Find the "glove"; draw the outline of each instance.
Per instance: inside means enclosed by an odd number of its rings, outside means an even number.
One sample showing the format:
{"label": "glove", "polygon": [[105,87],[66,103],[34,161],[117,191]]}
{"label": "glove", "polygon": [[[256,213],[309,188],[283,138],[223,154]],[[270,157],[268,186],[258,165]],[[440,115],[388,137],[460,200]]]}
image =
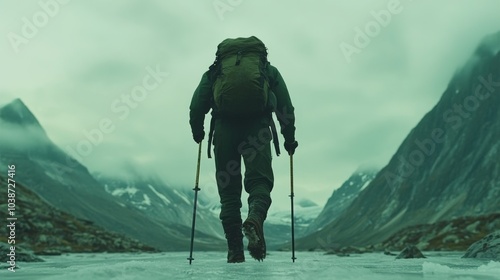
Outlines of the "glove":
{"label": "glove", "polygon": [[295,150],[298,146],[298,142],[296,141],[290,142],[286,142],[285,140],[284,147],[286,151],[287,151],[289,155],[293,155],[295,151]]}
{"label": "glove", "polygon": [[193,138],[196,143],[199,143],[204,139],[205,133],[203,130],[197,133],[193,133]]}

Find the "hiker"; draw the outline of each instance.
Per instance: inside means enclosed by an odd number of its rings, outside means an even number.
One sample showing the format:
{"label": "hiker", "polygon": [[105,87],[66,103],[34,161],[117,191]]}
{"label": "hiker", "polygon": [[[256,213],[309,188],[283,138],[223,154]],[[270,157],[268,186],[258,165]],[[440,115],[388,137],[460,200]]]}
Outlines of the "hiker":
{"label": "hiker", "polygon": [[[210,158],[211,143],[213,139],[216,170],[216,178],[221,206],[220,216],[228,246],[227,263],[244,262],[243,241],[243,231],[248,240],[248,250],[254,259],[261,261],[266,257],[266,248],[263,229],[263,224],[272,201],[270,194],[273,188],[274,180],[272,167],[271,140],[273,140],[277,156],[280,152],[277,135],[272,116],[272,111],[276,113],[285,140],[284,147],[289,155],[293,155],[298,144],[295,140],[295,124],[294,109],[285,83],[278,70],[267,61],[267,50],[264,44],[257,38],[253,36],[248,38],[226,39],[218,45],[215,61],[203,75],[200,82],[193,95],[190,106],[190,123],[194,141],[199,144],[205,137],[204,124],[205,115],[212,109],[212,117],[208,139],[208,154]],[[244,184],[245,191],[249,194],[248,201],[249,210],[247,219],[242,223],[240,209],[242,205],[241,198],[242,190],[241,157],[245,165]]]}

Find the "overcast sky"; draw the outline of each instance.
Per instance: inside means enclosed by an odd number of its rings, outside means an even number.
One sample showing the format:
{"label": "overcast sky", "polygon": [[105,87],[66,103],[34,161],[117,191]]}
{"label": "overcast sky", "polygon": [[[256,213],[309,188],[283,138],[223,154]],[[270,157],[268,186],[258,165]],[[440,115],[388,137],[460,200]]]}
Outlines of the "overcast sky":
{"label": "overcast sky", "polygon": [[[282,72],[296,109],[296,137],[300,144],[295,157],[295,192],[297,198],[309,198],[321,205],[359,166],[384,167],[407,134],[437,102],[455,70],[463,65],[483,37],[500,29],[500,0],[441,0],[320,1],[208,0],[149,1],[139,0],[91,1],[48,0],[34,1],[0,0],[0,105],[19,96],[37,117],[53,141],[93,171],[116,173],[132,166],[160,174],[171,185],[188,188],[194,185],[197,147],[192,140],[188,120],[188,108],[192,94],[202,74],[213,61],[217,44],[225,38],[255,35],[264,41],[269,51],[269,60]],[[287,156],[274,157],[275,177],[274,210],[289,208],[289,162]],[[205,140],[200,187],[215,194],[214,162],[205,157]],[[91,144],[85,135],[98,130],[104,135]]]}

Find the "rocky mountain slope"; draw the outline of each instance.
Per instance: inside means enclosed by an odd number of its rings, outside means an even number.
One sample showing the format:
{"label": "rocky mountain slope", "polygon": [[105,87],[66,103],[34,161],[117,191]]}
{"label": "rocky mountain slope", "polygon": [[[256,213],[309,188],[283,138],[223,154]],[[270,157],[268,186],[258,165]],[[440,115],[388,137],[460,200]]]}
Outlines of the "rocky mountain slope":
{"label": "rocky mountain slope", "polygon": [[400,251],[406,246],[410,244],[417,246],[420,250],[431,251],[465,251],[472,244],[487,235],[495,231],[500,230],[500,213],[495,213],[486,215],[469,217],[462,217],[446,221],[442,221],[432,224],[417,225],[406,228],[399,231],[383,242],[378,247],[387,250],[391,250]]}
{"label": "rocky mountain slope", "polygon": [[344,182],[340,188],[336,189],[328,200],[321,212],[308,227],[304,234],[310,234],[322,229],[322,228],[335,220],[352,202],[359,194],[363,190],[364,190],[373,179],[378,172],[374,170],[357,170]]}
{"label": "rocky mountain slope", "polygon": [[[122,235],[110,232],[100,227],[96,226],[90,221],[77,218],[67,213],[62,212],[50,205],[33,192],[21,184],[15,184],[15,204],[14,217],[18,219],[15,222],[15,244],[10,244],[32,250],[36,254],[84,253],[85,252],[136,252],[140,251],[153,252],[155,249],[140,242]],[[7,198],[7,179],[0,176],[0,197]],[[9,228],[4,226],[0,228],[0,242],[7,242],[8,232]],[[0,206],[1,209],[7,211],[7,200],[3,200]]]}
{"label": "rocky mountain slope", "polygon": [[486,38],[480,45],[467,64],[455,74],[438,103],[418,124],[405,139],[388,164],[383,168],[366,188],[338,218],[318,232],[298,241],[297,247],[303,249],[354,245],[361,246],[380,243],[399,230],[412,225],[432,223],[464,216],[475,216],[493,213],[499,210],[500,181],[500,32]]}

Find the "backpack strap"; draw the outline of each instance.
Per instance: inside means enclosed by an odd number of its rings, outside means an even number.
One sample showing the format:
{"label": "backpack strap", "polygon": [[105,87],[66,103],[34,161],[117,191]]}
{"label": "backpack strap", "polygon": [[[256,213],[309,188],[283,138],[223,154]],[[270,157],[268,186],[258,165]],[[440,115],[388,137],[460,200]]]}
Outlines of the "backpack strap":
{"label": "backpack strap", "polygon": [[279,142],[278,136],[275,123],[271,114],[270,121],[270,125],[273,141],[273,142],[275,149],[276,155],[278,156],[280,155],[280,151]]}
{"label": "backpack strap", "polygon": [[210,123],[209,133],[208,135],[208,139],[207,152],[208,158],[212,158],[211,155],[211,148],[213,140],[213,136],[215,129],[215,116],[212,115]]}

